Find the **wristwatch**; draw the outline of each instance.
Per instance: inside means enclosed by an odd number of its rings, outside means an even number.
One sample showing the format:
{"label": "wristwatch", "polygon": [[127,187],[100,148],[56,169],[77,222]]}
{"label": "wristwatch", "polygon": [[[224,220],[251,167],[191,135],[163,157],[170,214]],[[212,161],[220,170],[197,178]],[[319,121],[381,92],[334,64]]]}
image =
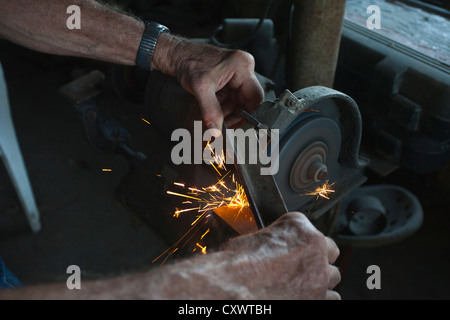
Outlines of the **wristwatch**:
{"label": "wristwatch", "polygon": [[140,44],[137,56],[137,66],[143,69],[151,71],[151,65],[153,56],[158,38],[161,33],[166,32],[170,32],[170,30],[165,26],[152,21],[145,24],[146,25]]}

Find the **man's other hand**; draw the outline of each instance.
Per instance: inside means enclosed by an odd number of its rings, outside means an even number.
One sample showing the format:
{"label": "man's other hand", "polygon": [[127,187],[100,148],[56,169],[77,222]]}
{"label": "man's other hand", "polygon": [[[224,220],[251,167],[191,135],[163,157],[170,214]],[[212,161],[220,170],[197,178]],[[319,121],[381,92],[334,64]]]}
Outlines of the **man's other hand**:
{"label": "man's other hand", "polygon": [[184,88],[196,97],[201,111],[202,117],[208,128],[221,130],[224,120],[227,126],[231,128],[238,126],[245,120],[238,113],[241,108],[250,113],[257,109],[264,99],[264,92],[254,73],[255,64],[253,56],[246,52],[238,50],[231,50],[189,40],[166,33],[159,37],[151,68],[176,77]]}
{"label": "man's other hand", "polygon": [[332,290],[337,286],[341,279],[338,268],[332,265],[339,255],[339,250],[336,244],[317,230],[303,214],[297,212],[286,214],[270,226],[255,234],[238,238],[230,242],[225,249],[233,260],[233,269],[228,272],[233,276],[230,282],[244,283],[252,299],[340,299],[340,295]]}

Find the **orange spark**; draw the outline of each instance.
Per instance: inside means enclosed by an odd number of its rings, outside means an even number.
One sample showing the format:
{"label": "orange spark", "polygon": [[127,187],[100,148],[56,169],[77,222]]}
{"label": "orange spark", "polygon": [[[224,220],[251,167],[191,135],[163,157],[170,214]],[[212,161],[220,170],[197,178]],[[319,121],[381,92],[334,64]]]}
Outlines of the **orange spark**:
{"label": "orange spark", "polygon": [[198,243],[196,244],[201,250],[202,254],[206,255],[206,252],[207,246],[202,246]]}
{"label": "orange spark", "polygon": [[143,118],[140,119],[149,125],[151,125],[151,123],[147,120]]}
{"label": "orange spark", "polygon": [[198,216],[197,217],[195,221],[190,224],[193,226],[204,216],[204,213]]}
{"label": "orange spark", "polygon": [[316,197],[316,201],[320,198],[318,197],[326,198],[324,199],[330,200],[329,193],[333,193],[336,191],[330,188],[336,183],[329,184],[329,180],[328,179],[322,187],[317,187],[315,191],[311,192],[301,195],[302,196],[318,196]]}
{"label": "orange spark", "polygon": [[218,169],[216,167],[212,161],[210,161],[210,163],[219,175],[222,176],[222,175]]}
{"label": "orange spark", "polygon": [[188,198],[200,201],[203,199],[201,199],[187,195],[183,194],[175,193],[176,192],[167,191],[167,194],[171,195],[175,195],[176,196]]}
{"label": "orange spark", "polygon": [[205,191],[194,188],[188,188],[188,190],[199,193],[205,193]]}
{"label": "orange spark", "polygon": [[202,239],[210,232],[210,228],[208,228],[206,232],[202,235],[200,239]]}
{"label": "orange spark", "polygon": [[182,213],[192,211],[201,209],[201,207],[196,207],[198,208],[191,208],[182,210],[178,210],[174,213],[177,215],[177,218],[181,212]]}

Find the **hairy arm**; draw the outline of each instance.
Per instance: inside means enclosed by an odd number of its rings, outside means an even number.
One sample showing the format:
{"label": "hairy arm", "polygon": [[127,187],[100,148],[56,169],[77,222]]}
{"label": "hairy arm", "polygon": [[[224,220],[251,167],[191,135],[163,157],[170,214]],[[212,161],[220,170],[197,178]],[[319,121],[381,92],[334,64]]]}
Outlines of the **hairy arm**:
{"label": "hairy arm", "polygon": [[[128,65],[135,65],[141,38],[145,27],[143,22],[133,17],[116,11],[93,0],[0,0],[0,36],[25,47],[46,53],[81,57]],[[263,99],[264,93],[254,73],[254,60],[250,54],[237,50],[230,50],[192,41],[172,34],[163,33],[157,42],[151,67],[164,73],[176,77],[184,88],[196,97],[203,119],[208,127],[221,129],[225,118],[228,127],[236,126],[243,120],[237,111],[242,108],[251,113],[259,106]],[[66,11],[70,5],[79,5],[81,13],[81,29],[70,30],[65,23],[70,16]]]}
{"label": "hairy arm", "polygon": [[[18,0],[14,1],[6,0],[0,0],[0,36],[25,47],[35,50],[51,54],[83,57],[121,64],[135,65],[136,55],[144,28],[144,23],[132,17],[120,13],[93,0]],[[70,30],[65,23],[71,14],[65,12],[70,5],[79,5],[81,12],[81,29]]]}
{"label": "hairy arm", "polygon": [[228,243],[222,251],[181,261],[144,273],[114,279],[85,282],[81,282],[81,290],[68,290],[63,283],[10,290],[0,291],[0,299],[339,299],[339,295],[331,290],[340,282],[340,274],[336,267],[332,266],[339,254],[339,250],[332,240],[323,236],[308,220],[305,216],[299,213],[291,213],[284,216],[267,228],[255,234],[238,238]]}

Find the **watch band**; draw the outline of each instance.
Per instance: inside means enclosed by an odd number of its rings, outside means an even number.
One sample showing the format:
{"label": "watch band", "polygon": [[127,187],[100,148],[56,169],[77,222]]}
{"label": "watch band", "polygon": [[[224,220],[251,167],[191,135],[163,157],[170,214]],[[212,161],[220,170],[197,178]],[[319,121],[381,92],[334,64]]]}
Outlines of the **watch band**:
{"label": "watch band", "polygon": [[137,66],[143,69],[151,71],[151,65],[153,56],[158,38],[161,33],[166,32],[171,32],[168,28],[162,25],[152,21],[149,21],[146,25],[140,44],[137,56],[137,61],[136,59]]}

